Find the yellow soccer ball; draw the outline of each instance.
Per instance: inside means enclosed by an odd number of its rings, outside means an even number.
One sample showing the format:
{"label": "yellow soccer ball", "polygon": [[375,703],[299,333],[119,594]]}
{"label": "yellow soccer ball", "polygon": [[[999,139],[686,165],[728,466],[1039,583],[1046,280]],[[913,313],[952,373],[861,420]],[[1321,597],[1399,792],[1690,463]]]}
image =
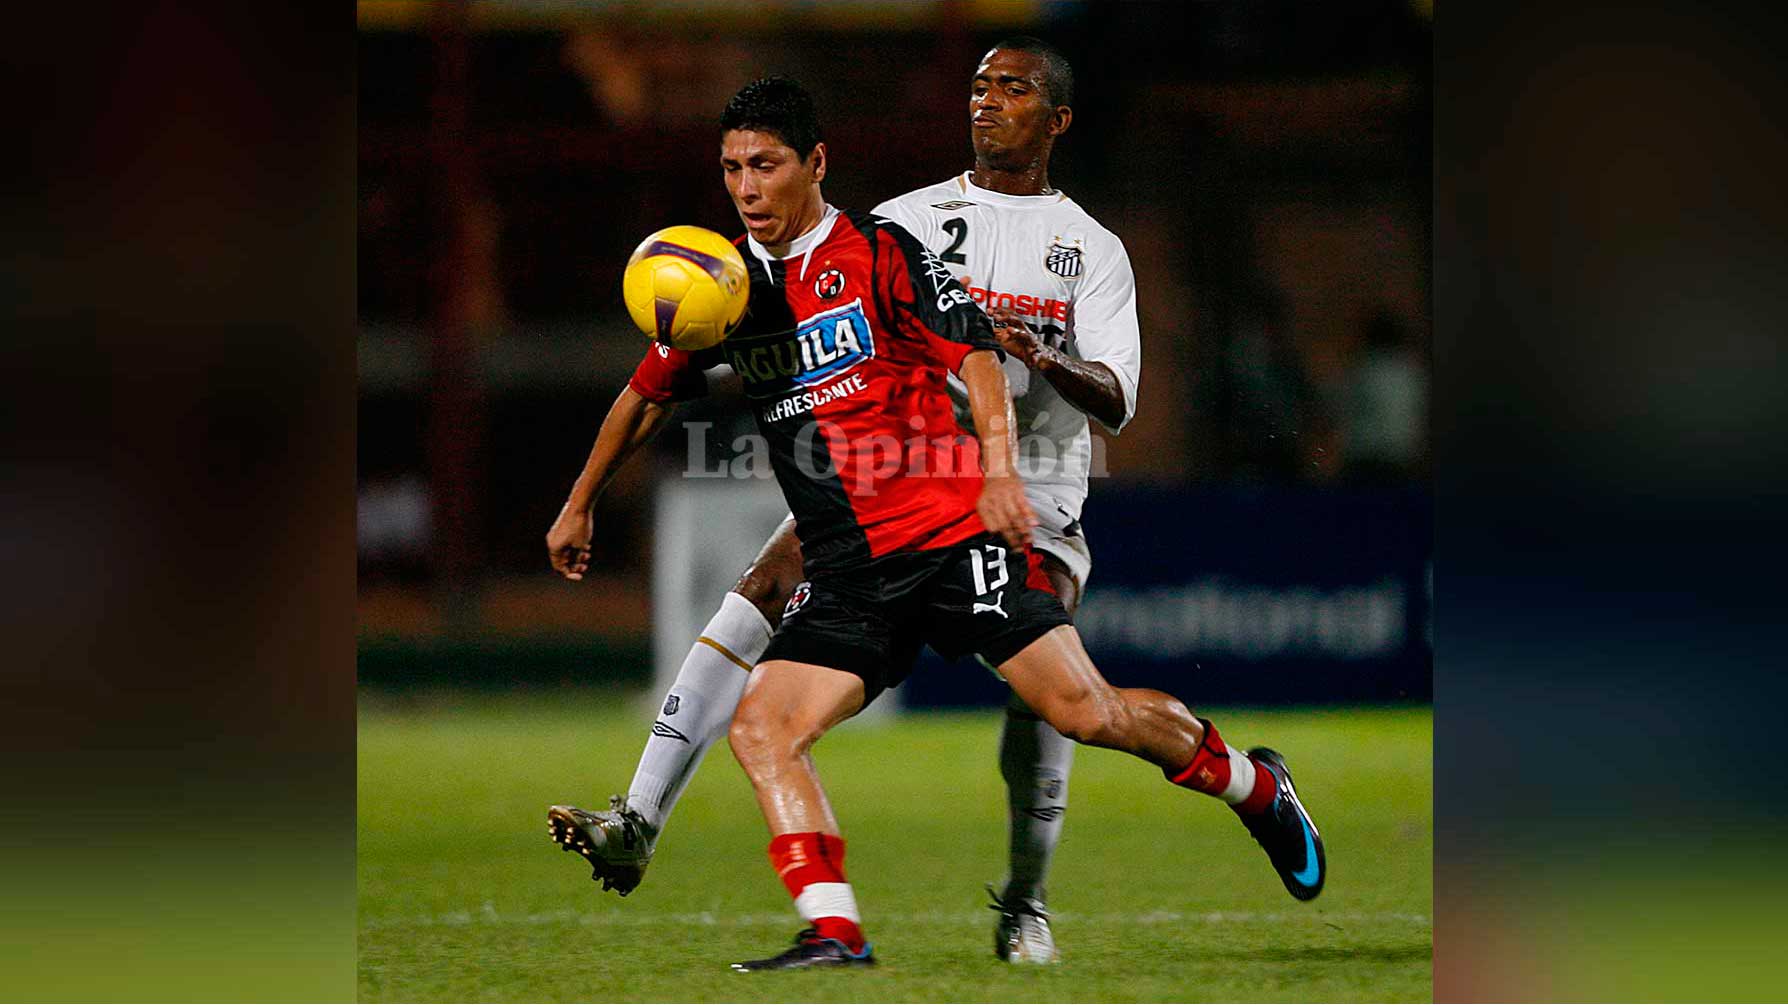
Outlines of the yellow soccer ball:
{"label": "yellow soccer ball", "polygon": [[694,351],[712,347],[727,337],[743,318],[749,297],[749,282],[744,261],[738,249],[720,234],[701,227],[682,225],[665,228],[646,237],[631,255],[624,272],[623,293],[628,312],[644,334],[679,350]]}

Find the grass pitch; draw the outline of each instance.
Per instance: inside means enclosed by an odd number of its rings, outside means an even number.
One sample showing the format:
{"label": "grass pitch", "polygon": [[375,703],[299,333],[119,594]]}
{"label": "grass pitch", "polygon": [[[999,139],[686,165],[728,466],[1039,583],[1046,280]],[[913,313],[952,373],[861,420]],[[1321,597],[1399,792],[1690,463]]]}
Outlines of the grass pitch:
{"label": "grass pitch", "polygon": [[768,836],[742,772],[718,743],[677,809],[641,886],[625,900],[599,891],[583,861],[549,842],[543,812],[554,801],[605,809],[608,793],[625,790],[649,723],[636,694],[538,693],[505,696],[441,694],[403,700],[364,692],[360,708],[358,784],[359,996],[366,1001],[1395,1001],[1431,999],[1431,713],[1428,709],[1206,710],[1233,744],[1269,744],[1284,753],[1326,842],[1331,877],[1320,899],[1294,902],[1240,824],[1216,801],[1170,787],[1153,768],[1122,754],[1081,747],[1072,772],[1066,829],[1052,871],[1051,900],[1061,965],[1021,970],[994,959],[983,885],[1004,877],[1005,799],[996,764],[999,713],[919,715],[845,726],[822,741],[814,754],[850,846],[847,868],[882,966],[870,971],[735,975],[725,964],[780,952],[801,924],[766,858]]}

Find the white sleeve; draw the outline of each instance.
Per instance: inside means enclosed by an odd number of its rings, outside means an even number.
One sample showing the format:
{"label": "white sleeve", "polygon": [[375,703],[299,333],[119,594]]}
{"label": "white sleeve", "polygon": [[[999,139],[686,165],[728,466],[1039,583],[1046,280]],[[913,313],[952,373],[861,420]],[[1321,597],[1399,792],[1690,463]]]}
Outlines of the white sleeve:
{"label": "white sleeve", "polygon": [[910,194],[884,201],[873,209],[873,214],[892,220],[899,224],[928,248],[932,247],[935,236],[932,232],[930,216],[915,204],[919,201],[909,198]]}
{"label": "white sleeve", "polygon": [[1071,316],[1077,354],[1082,360],[1104,364],[1116,375],[1124,401],[1123,419],[1117,427],[1105,426],[1114,434],[1119,433],[1135,414],[1140,373],[1141,354],[1134,276],[1122,243],[1113,235],[1108,247],[1091,260],[1083,287],[1075,298]]}

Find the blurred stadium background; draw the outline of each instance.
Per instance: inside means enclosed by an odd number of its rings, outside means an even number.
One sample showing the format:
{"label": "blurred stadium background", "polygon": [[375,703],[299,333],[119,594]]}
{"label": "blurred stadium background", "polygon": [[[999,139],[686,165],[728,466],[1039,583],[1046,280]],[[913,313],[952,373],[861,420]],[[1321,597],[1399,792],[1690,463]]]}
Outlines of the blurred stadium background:
{"label": "blurred stadium background", "polygon": [[[570,680],[642,684],[649,670],[655,487],[684,469],[690,442],[674,428],[604,498],[593,580],[575,586],[548,574],[542,540],[602,417],[644,348],[618,301],[620,267],[641,236],[675,220],[738,231],[711,159],[716,112],[741,82],[766,71],[793,74],[818,93],[836,166],[826,191],[835,205],[863,207],[968,167],[965,84],[978,54],[1003,31],[1037,31],[1065,49],[1079,72],[1076,122],[1057,150],[1051,178],[1124,239],[1138,275],[1146,381],[1135,423],[1105,444],[1110,477],[1096,482],[1085,517],[1099,559],[1087,613],[1097,653],[1169,636],[1168,659],[1192,658],[1240,698],[1427,698],[1427,418],[1430,228],[1429,23],[1408,3],[944,3],[517,3],[362,3],[359,8],[359,576],[363,682]],[[718,459],[749,420],[728,400],[685,407]],[[1239,680],[1289,661],[1311,665],[1279,694],[1245,692]],[[1161,602],[1180,600],[1196,614],[1174,619]]]}
{"label": "blurred stadium background", "polygon": [[[635,705],[654,696],[654,664],[676,659],[742,563],[716,560],[683,596],[653,598],[653,573],[691,549],[659,524],[693,449],[721,459],[749,420],[725,396],[696,404],[618,479],[599,507],[594,574],[575,585],[550,574],[541,542],[606,410],[645,348],[618,301],[621,265],[642,235],[673,222],[738,232],[714,166],[715,116],[737,86],[767,72],[794,75],[817,94],[832,158],[828,200],[858,209],[969,167],[965,90],[977,56],[1002,34],[1035,33],[1062,47],[1077,69],[1076,119],[1051,162],[1051,179],[1125,241],[1138,278],[1145,369],[1135,423],[1103,444],[1110,477],[1095,481],[1083,517],[1097,563],[1080,621],[1090,650],[1114,682],[1167,687],[1197,706],[1243,707],[1260,734],[1317,722],[1316,745],[1376,721],[1417,764],[1355,814],[1395,813],[1386,868],[1404,877],[1389,911],[1422,944],[1429,922],[1432,515],[1428,485],[1432,214],[1431,9],[1420,1],[1079,3],[1036,0],[358,3],[359,621],[362,801],[417,770],[391,738],[455,721],[500,744],[505,734],[456,715],[494,700],[517,715],[541,715],[541,694],[623,710],[592,725],[591,758],[560,765],[558,800],[624,785],[637,752]],[[404,900],[401,821],[362,814],[362,959],[377,944],[380,974],[403,967],[383,919],[480,905],[475,894],[429,906]],[[897,693],[901,708],[939,722],[987,723],[1003,689],[984,673],[919,672]],[[1426,997],[1428,959],[1393,947],[1386,959],[1419,981],[1274,985],[1280,997]],[[428,988],[362,976],[362,996],[428,995]],[[744,789],[725,767],[707,772],[687,805],[704,791]],[[749,556],[766,531],[742,516],[737,540]],[[522,821],[523,854],[545,853]],[[578,992],[535,986],[515,993],[551,997]],[[622,908],[565,890],[597,912]]]}

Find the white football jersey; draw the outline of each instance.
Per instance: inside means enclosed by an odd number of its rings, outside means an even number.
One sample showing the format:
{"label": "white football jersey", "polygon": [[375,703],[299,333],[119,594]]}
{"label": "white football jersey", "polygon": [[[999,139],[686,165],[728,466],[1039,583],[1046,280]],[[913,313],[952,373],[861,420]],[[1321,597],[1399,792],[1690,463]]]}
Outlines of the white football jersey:
{"label": "white football jersey", "polygon": [[[1063,193],[1019,197],[977,188],[965,174],[884,202],[873,211],[902,225],[943,261],[982,308],[1005,306],[1020,312],[1039,339],[1075,358],[1105,364],[1115,373],[1124,398],[1123,426],[1134,416],[1141,357],[1133,272],[1121,241]],[[1061,502],[1076,521],[1086,495],[1093,448],[1086,414],[1064,399],[1047,379],[1010,357],[1003,365],[1014,400],[1020,446],[1020,465],[1027,484],[1051,489],[1048,496]],[[948,382],[964,427],[972,430],[964,384],[952,374]]]}

